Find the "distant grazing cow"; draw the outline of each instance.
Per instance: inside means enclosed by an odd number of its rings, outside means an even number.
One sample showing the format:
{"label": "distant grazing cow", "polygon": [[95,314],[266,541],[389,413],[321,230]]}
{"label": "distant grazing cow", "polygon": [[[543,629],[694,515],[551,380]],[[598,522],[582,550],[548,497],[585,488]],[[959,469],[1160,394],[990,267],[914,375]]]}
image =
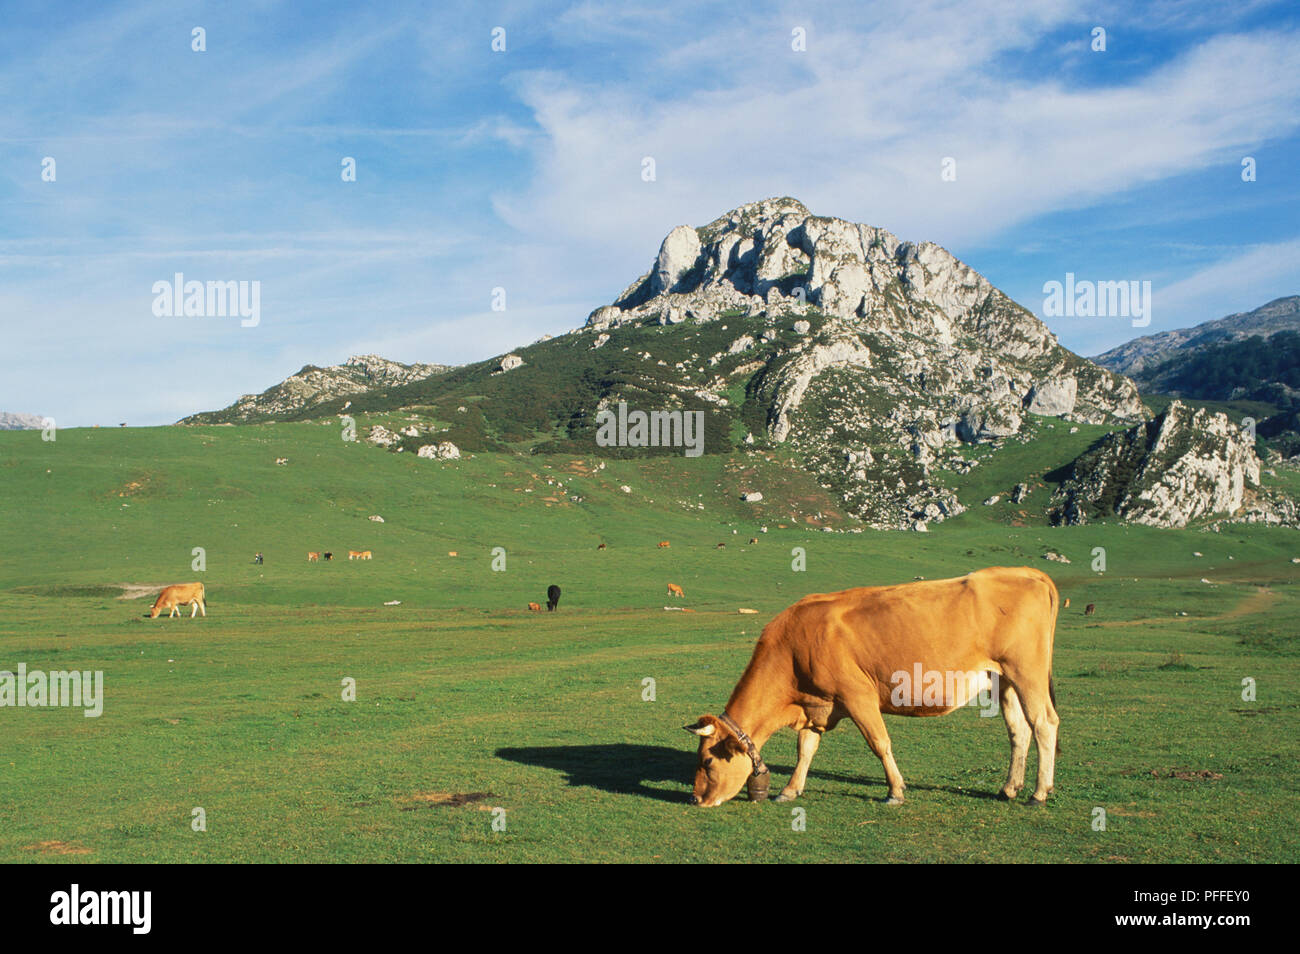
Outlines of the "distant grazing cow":
{"label": "distant grazing cow", "polygon": [[320,558],[320,553],[315,551],[308,551],[308,562],[318,562]]}
{"label": "distant grazing cow", "polygon": [[371,551],[367,550],[366,551],[362,551],[359,558],[363,560],[371,560],[373,555]]}
{"label": "distant grazing cow", "polygon": [[602,542],[598,545],[597,549],[600,550],[604,550],[607,548],[607,544]]}
{"label": "distant grazing cow", "polygon": [[361,551],[348,550],[348,558],[350,561],[354,559],[361,559]]}
{"label": "distant grazing cow", "polygon": [[264,561],[263,558],[263,553],[257,552],[254,557],[253,562],[258,565],[262,565]]}
{"label": "distant grazing cow", "polygon": [[169,610],[169,617],[180,615],[179,606],[188,605],[192,607],[191,619],[201,612],[206,618],[204,583],[169,585],[162,590],[150,612],[150,618],[157,618],[162,610]]}
{"label": "distant grazing cow", "polygon": [[553,611],[557,609],[561,594],[561,590],[559,586],[553,584],[548,587],[547,594],[547,607],[548,611]]}
{"label": "distant grazing cow", "polygon": [[758,542],[758,538],[751,537],[749,540],[749,544],[757,544]]}
{"label": "distant grazing cow", "polygon": [[678,585],[670,582],[667,586],[667,594],[679,597],[684,597],[683,589]]}
{"label": "distant grazing cow", "polygon": [[1085,608],[1085,615],[1088,616],[1094,615],[1096,609],[1096,605],[1090,602]]}
{"label": "distant grazing cow", "polygon": [[1059,596],[1051,578],[1034,568],[981,569],[961,578],[855,589],[807,596],[782,612],[764,628],[748,665],[720,716],[707,715],[685,729],[700,738],[692,802],[707,807],[721,805],[748,785],[752,801],[766,798],[770,775],[760,750],[778,729],[789,726],[797,732],[797,765],[777,800],[786,802],[802,794],[822,734],[846,717],[852,719],[885,769],[890,804],[903,803],[905,787],[882,715],[939,716],[964,706],[976,693],[992,689],[1000,699],[1011,747],[1008,777],[999,795],[1013,800],[1023,787],[1030,742],[1037,743],[1038,769],[1031,804],[1042,805],[1053,790],[1059,719],[1053,699],[1052,663]]}
{"label": "distant grazing cow", "polygon": [[332,560],[333,556],[332,552],[327,551],[323,554],[324,560],[328,562]]}
{"label": "distant grazing cow", "polygon": [[726,547],[726,544],[723,542],[719,542],[721,543],[716,544],[716,549],[721,549]]}
{"label": "distant grazing cow", "polygon": [[538,603],[534,602],[529,602],[528,607],[529,611],[536,612],[540,612],[541,607]]}
{"label": "distant grazing cow", "polygon": [[666,540],[658,542],[658,548],[670,548],[670,542]]}
{"label": "distant grazing cow", "polygon": [[1069,608],[1070,604],[1070,599],[1066,597],[1063,601],[1063,608]]}

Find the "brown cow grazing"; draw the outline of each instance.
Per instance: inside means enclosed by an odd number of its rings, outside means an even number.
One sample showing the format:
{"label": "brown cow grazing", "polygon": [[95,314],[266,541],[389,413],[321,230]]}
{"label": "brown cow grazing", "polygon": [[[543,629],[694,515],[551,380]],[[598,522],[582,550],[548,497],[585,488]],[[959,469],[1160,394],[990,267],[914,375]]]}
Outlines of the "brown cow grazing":
{"label": "brown cow grazing", "polygon": [[666,540],[658,542],[658,548],[670,548],[670,542]]}
{"label": "brown cow grazing", "polygon": [[668,595],[680,597],[684,597],[684,593],[681,587],[677,584],[669,583],[667,586],[667,591]]}
{"label": "brown cow grazing", "polygon": [[721,549],[726,547],[726,543],[721,542],[717,544],[716,545],[715,549]]}
{"label": "brown cow grazing", "polygon": [[1070,608],[1070,598],[1064,598],[1062,608]]}
{"label": "brown cow grazing", "polygon": [[604,550],[607,548],[607,544],[603,542],[598,545],[597,550]]}
{"label": "brown cow grazing", "polygon": [[360,559],[365,560],[371,560],[373,556],[371,551],[367,550],[361,552]]}
{"label": "brown cow grazing", "polygon": [[1090,602],[1085,608],[1085,615],[1088,616],[1094,615],[1096,609],[1096,605]]}
{"label": "brown cow grazing", "polygon": [[757,544],[758,542],[758,538],[753,537],[749,539],[749,544]]}
{"label": "brown cow grazing", "polygon": [[170,610],[168,619],[180,614],[179,606],[188,605],[192,606],[191,619],[200,613],[206,618],[204,583],[192,583],[167,586],[160,593],[149,614],[150,618],[157,618],[162,610]]}
{"label": "brown cow grazing", "polygon": [[536,612],[540,612],[541,607],[538,603],[534,602],[529,602],[528,607],[529,611]]}
{"label": "brown cow grazing", "polygon": [[995,567],[959,578],[810,595],[783,611],[765,629],[721,717],[705,716],[685,729],[702,738],[691,803],[711,808],[732,799],[748,781],[751,799],[765,799],[769,774],[760,754],[761,747],[779,728],[792,727],[798,734],[796,769],[777,800],[786,801],[801,795],[821,734],[847,716],[856,724],[886,771],[890,805],[903,802],[904,785],[881,713],[914,716],[946,715],[989,686],[997,689],[1011,742],[1011,765],[1000,796],[1012,800],[1022,788],[1031,736],[1038,744],[1038,774],[1031,804],[1042,805],[1052,791],[1058,723],[1051,670],[1059,595],[1049,576],[1035,569]]}
{"label": "brown cow grazing", "polygon": [[320,558],[320,552],[310,551],[308,553],[308,562],[318,562]]}
{"label": "brown cow grazing", "polygon": [[361,559],[361,551],[349,550],[348,553],[348,558],[350,561],[354,559]]}

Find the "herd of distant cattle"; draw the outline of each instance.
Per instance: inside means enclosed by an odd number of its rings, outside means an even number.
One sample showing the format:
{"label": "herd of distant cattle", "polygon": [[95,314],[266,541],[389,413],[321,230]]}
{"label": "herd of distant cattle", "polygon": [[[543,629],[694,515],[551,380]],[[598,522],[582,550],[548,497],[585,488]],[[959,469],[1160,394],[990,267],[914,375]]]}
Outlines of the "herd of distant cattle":
{"label": "herd of distant cattle", "polygon": [[[169,610],[169,618],[180,615],[180,606],[191,606],[191,619],[201,614],[206,618],[206,607],[205,592],[202,583],[168,585],[161,592],[149,614],[149,618],[157,618],[163,610]],[[551,585],[547,591],[546,609],[554,612],[558,608],[561,592],[559,585]],[[308,562],[332,561],[334,555],[332,551],[307,551]],[[348,560],[373,560],[373,553],[369,550],[348,550]],[[667,595],[684,599],[684,591],[679,584],[667,583]],[[542,607],[539,602],[528,602],[527,607],[530,612],[540,612]],[[1083,614],[1091,617],[1096,611],[1096,604],[1088,603]],[[671,548],[670,541],[662,540],[656,546],[661,549]],[[263,564],[262,555],[259,551],[254,558],[254,563]],[[601,542],[596,549],[601,552],[607,549],[607,543]],[[1064,598],[1062,608],[1070,608],[1070,598]],[[726,548],[725,542],[718,542],[716,549]],[[751,537],[748,543],[757,544],[759,539]],[[455,556],[457,551],[450,551],[449,555]]]}

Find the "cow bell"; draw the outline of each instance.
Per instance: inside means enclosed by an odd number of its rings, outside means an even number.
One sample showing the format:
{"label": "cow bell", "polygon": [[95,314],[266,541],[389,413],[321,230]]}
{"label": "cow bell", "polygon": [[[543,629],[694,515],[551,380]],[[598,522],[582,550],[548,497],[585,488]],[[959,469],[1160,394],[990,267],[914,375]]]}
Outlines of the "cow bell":
{"label": "cow bell", "polygon": [[759,802],[766,801],[769,796],[770,772],[764,772],[760,774],[755,773],[750,775],[746,784],[748,796],[751,802]]}

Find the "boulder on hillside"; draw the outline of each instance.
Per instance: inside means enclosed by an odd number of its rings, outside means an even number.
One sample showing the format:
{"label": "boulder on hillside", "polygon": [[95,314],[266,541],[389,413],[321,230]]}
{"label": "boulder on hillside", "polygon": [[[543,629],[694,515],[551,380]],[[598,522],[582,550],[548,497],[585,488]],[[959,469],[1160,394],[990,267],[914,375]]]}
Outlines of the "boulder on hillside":
{"label": "boulder on hillside", "polygon": [[442,460],[455,460],[460,458],[461,454],[458,446],[448,440],[437,444],[423,445],[417,450],[417,457]]}

